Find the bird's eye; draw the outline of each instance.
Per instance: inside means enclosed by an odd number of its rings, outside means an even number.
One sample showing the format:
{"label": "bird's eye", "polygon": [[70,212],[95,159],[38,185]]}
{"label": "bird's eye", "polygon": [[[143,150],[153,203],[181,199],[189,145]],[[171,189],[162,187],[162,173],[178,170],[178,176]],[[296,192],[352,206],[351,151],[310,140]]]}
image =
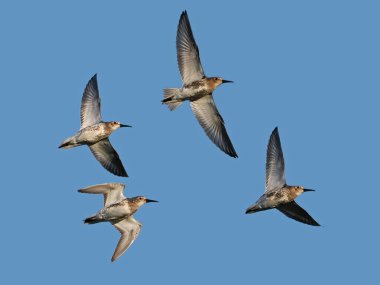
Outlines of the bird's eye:
{"label": "bird's eye", "polygon": [[219,79],[215,77],[214,80],[217,81]]}

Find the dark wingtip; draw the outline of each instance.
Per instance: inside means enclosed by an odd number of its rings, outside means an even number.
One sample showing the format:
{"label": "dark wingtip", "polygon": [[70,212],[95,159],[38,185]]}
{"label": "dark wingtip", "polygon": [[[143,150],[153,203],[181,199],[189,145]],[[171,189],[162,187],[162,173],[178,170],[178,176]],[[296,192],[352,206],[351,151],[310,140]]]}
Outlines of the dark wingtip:
{"label": "dark wingtip", "polygon": [[122,171],[115,171],[117,172],[109,171],[112,173],[117,176],[124,177],[129,177],[127,173],[124,171],[126,170]]}
{"label": "dark wingtip", "polygon": [[233,158],[238,158],[238,155],[235,150],[231,142],[230,142],[228,147],[227,149],[223,149],[218,146],[222,151],[228,155]]}
{"label": "dark wingtip", "polygon": [[188,17],[187,10],[183,10],[185,11],[182,11],[180,18],[181,21],[183,18],[188,19]]}
{"label": "dark wingtip", "polygon": [[113,174],[114,174],[121,177],[128,177],[128,175],[123,165],[121,165],[121,169],[118,171],[113,172]]}
{"label": "dark wingtip", "polygon": [[234,158],[238,158],[238,154],[234,151],[233,152],[229,152],[227,153],[230,157]]}
{"label": "dark wingtip", "polygon": [[96,73],[91,77],[90,81],[95,80],[96,82],[97,78],[97,73]]}
{"label": "dark wingtip", "polygon": [[95,73],[88,82],[85,88],[85,91],[83,92],[87,92],[89,87],[90,89],[91,87],[95,89],[96,91],[98,88],[97,77],[97,73]]}

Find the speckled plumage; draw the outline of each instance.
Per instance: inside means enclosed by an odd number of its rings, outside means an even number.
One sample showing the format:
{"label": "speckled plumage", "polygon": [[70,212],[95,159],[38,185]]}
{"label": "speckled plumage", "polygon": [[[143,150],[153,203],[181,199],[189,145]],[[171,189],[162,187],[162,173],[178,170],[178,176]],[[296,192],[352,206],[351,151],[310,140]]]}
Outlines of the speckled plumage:
{"label": "speckled plumage", "polygon": [[148,199],[143,196],[138,196],[130,198],[125,197],[123,193],[126,185],[119,183],[108,183],[104,184],[100,184],[91,186],[78,190],[80,193],[97,194],[104,194],[104,207],[94,215],[85,219],[84,222],[88,224],[93,224],[101,222],[109,222],[114,225],[117,230],[121,233],[121,237],[113,255],[111,260],[114,261],[118,258],[125,252],[138,236],[142,226],[133,216],[136,212],[143,204],[151,202],[156,202],[158,201]]}
{"label": "speckled plumage", "polygon": [[303,223],[315,226],[319,226],[319,224],[303,209],[294,201],[301,193],[308,191],[315,191],[310,189],[306,189],[301,186],[290,186],[286,184],[285,175],[285,164],[282,151],[280,139],[277,126],[272,133],[267,148],[266,175],[266,189],[264,194],[252,205],[246,210],[247,214],[266,210],[276,208],[288,217]]}
{"label": "speckled plumage", "polygon": [[176,48],[177,46],[177,58],[179,69],[183,82],[182,88],[170,88],[164,89],[164,97],[162,103],[167,105],[169,109],[173,111],[177,108],[185,101],[190,101],[191,108],[198,121],[211,141],[223,151],[232,157],[237,157],[237,154],[228,135],[224,125],[224,121],[219,112],[216,106],[212,95],[215,89],[223,83],[233,82],[219,77],[206,77],[203,70],[199,55],[199,50],[194,38],[186,10],[181,15],[177,31]]}
{"label": "speckled plumage", "polygon": [[121,127],[129,127],[131,126],[121,124],[120,122],[103,122],[101,118],[101,101],[98,89],[97,78],[96,73],[88,83],[82,96],[81,111],[81,129],[74,135],[65,140],[59,147],[66,149],[82,145],[88,145],[91,151],[104,168],[116,175],[126,177],[128,176],[120,159],[119,156],[112,146],[109,140],[109,136],[116,130]]}

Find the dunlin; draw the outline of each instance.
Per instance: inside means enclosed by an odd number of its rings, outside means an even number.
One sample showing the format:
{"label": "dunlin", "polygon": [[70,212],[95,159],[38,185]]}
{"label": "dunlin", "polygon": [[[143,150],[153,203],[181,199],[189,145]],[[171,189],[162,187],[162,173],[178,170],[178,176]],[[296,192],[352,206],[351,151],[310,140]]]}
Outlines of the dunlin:
{"label": "dunlin", "polygon": [[279,135],[277,126],[272,133],[267,148],[266,175],[266,186],[265,193],[252,205],[246,210],[246,214],[248,214],[275,208],[277,209],[288,217],[300,222],[314,226],[320,226],[309,214],[294,201],[294,199],[304,192],[315,190],[307,189],[302,186],[290,186],[286,184],[285,175],[285,164]]}
{"label": "dunlin", "polygon": [[143,196],[139,196],[131,198],[126,198],[123,193],[126,185],[119,183],[107,183],[87,187],[79,190],[78,191],[82,193],[97,194],[104,194],[104,208],[94,215],[85,219],[84,222],[88,224],[92,224],[102,222],[109,222],[114,225],[116,229],[120,232],[121,236],[113,255],[111,261],[114,261],[122,255],[132,244],[138,236],[142,226],[138,221],[134,219],[133,215],[143,204],[151,202],[159,202],[157,201],[148,199]]}
{"label": "dunlin", "polygon": [[102,166],[110,172],[118,176],[128,177],[127,172],[126,172],[117,152],[113,148],[109,140],[109,136],[116,130],[121,127],[130,127],[132,126],[122,124],[119,122],[114,121],[110,122],[103,122],[101,116],[101,101],[98,89],[97,79],[97,75],[95,74],[88,83],[82,96],[81,111],[81,129],[73,136],[65,140],[59,147],[66,149],[82,145],[88,145],[95,158],[100,162]]}
{"label": "dunlin", "polygon": [[227,133],[222,116],[219,113],[214,101],[213,92],[220,84],[232,82],[219,77],[206,77],[200,60],[198,47],[195,41],[191,28],[188,16],[185,10],[181,15],[178,27],[176,40],[177,54],[177,59],[183,82],[182,88],[172,88],[164,89],[164,99],[162,103],[167,105],[170,110],[174,110],[186,100],[190,101],[191,108],[197,119],[209,138],[223,151],[232,157],[238,157],[238,156]]}

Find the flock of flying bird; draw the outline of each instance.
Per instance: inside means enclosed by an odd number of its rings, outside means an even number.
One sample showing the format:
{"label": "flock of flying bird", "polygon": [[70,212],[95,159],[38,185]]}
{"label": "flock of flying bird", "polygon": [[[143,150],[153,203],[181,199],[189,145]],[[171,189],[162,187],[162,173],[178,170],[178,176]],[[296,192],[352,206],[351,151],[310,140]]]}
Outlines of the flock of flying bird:
{"label": "flock of flying bird", "polygon": [[[233,82],[219,77],[206,77],[199,56],[199,51],[192,32],[187,12],[183,11],[181,15],[178,26],[176,41],[177,59],[183,83],[182,88],[172,88],[164,89],[164,97],[162,103],[167,105],[172,112],[185,101],[190,101],[191,108],[198,121],[211,141],[229,156],[237,158],[238,156],[224,126],[224,121],[217,109],[212,93],[220,84]],[[118,176],[129,177],[117,153],[109,141],[109,136],[117,129],[123,127],[132,127],[116,121],[104,122],[101,116],[101,100],[99,94],[96,73],[88,83],[84,91],[81,104],[81,128],[76,134],[66,139],[59,147],[66,149],[82,145],[88,145],[94,156],[106,170]],[[266,171],[266,184],[265,193],[252,205],[246,210],[246,214],[275,208],[290,218],[309,225],[318,226],[320,225],[303,209],[294,201],[302,192],[315,191],[301,186],[290,186],[286,184],[285,175],[285,165],[278,130],[276,126],[270,137],[267,148]],[[77,191],[82,193],[97,194],[104,194],[104,207],[94,215],[85,219],[84,223],[91,224],[102,222],[110,222],[120,232],[121,236],[111,260],[114,261],[125,252],[138,236],[142,225],[132,216],[143,204],[157,201],[141,196],[130,198],[124,196],[125,185],[121,183],[107,183],[87,187]]]}

